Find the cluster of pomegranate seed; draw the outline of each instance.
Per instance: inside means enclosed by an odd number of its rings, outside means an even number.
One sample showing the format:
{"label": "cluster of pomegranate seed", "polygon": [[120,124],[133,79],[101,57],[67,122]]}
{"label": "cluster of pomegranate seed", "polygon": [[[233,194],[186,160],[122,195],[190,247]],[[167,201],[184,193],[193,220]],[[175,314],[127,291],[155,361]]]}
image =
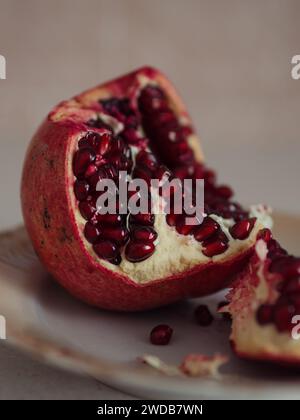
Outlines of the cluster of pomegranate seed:
{"label": "cluster of pomegranate seed", "polygon": [[[150,186],[151,179],[168,180],[175,178],[205,179],[205,209],[206,217],[201,225],[186,225],[186,214],[175,214],[174,208],[166,217],[167,223],[175,228],[180,235],[191,235],[202,244],[203,254],[209,257],[223,253],[227,250],[229,240],[217,222],[208,215],[214,214],[235,220],[235,224],[231,229],[230,233],[233,238],[243,240],[249,236],[255,222],[239,204],[231,201],[233,193],[229,186],[217,185],[215,172],[196,162],[191,148],[188,143],[188,136],[192,133],[192,129],[181,125],[164,92],[158,86],[148,85],[142,89],[138,98],[138,108],[132,104],[129,98],[113,98],[99,100],[103,112],[123,123],[123,129],[116,137],[111,127],[99,117],[87,122],[87,126],[96,128],[95,132],[91,131],[79,140],[78,147],[73,159],[73,171],[76,178],[74,192],[79,204],[80,213],[86,220],[84,234],[98,256],[115,264],[120,264],[122,251],[125,246],[125,258],[132,262],[140,262],[151,256],[155,250],[155,241],[158,235],[154,229],[155,218],[150,208],[148,214],[128,215],[99,215],[95,205],[100,194],[95,188],[101,179],[109,178],[118,183],[120,170],[125,171],[134,178],[144,179]],[[139,150],[133,163],[130,146],[135,146]],[[142,137],[142,131],[148,137]]]}
{"label": "cluster of pomegranate seed", "polygon": [[[249,219],[249,215],[238,203],[231,201],[233,193],[230,187],[216,184],[216,176],[215,172],[196,162],[191,149],[188,144],[188,137],[192,132],[191,128],[181,126],[164,93],[159,87],[150,85],[141,90],[138,103],[140,112],[142,116],[142,123],[146,134],[150,140],[150,145],[160,160],[172,170],[172,176],[182,180],[186,178],[197,179],[205,179],[205,213],[218,215],[224,218],[234,219],[237,223],[232,227],[231,234],[234,239],[244,240],[249,236],[255,223],[254,217]],[[175,226],[178,233],[185,235],[193,235],[196,240],[202,243],[204,254],[209,257],[223,253],[228,249],[228,238],[221,230],[220,225],[208,216],[201,226],[191,226],[184,223],[186,215],[171,214],[167,216],[167,221],[170,226]]]}
{"label": "cluster of pomegranate seed", "polygon": [[261,325],[274,324],[279,332],[288,332],[293,328],[292,319],[294,315],[300,315],[300,259],[287,254],[287,252],[280,246],[278,242],[273,239],[269,230],[265,229],[259,234],[259,237],[268,240],[268,257],[271,261],[269,267],[269,273],[276,273],[283,277],[278,286],[278,290],[280,294],[276,301],[272,304],[264,304],[259,307],[256,314],[257,322]]}
{"label": "cluster of pomegranate seed", "polygon": [[169,344],[170,341],[173,333],[173,329],[169,326],[164,324],[160,324],[153,328],[150,334],[150,342],[155,345],[165,345]]}

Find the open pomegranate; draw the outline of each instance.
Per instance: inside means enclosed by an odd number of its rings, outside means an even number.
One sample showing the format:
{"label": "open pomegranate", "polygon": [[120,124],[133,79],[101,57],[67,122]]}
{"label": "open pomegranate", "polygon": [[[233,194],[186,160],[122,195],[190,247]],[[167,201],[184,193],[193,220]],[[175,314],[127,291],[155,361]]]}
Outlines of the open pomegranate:
{"label": "open pomegranate", "polygon": [[[204,165],[198,139],[183,103],[168,80],[157,70],[146,67],[83,93],[58,105],[48,116],[34,137],[29,148],[24,166],[22,184],[22,204],[25,223],[37,254],[49,272],[72,294],[90,304],[104,308],[130,311],[147,309],[174,302],[183,298],[200,296],[214,292],[228,285],[234,275],[242,269],[248,261],[259,230],[271,222],[266,207],[257,206],[248,211],[232,199],[231,187],[217,184],[215,172]],[[167,214],[156,214],[152,209],[145,213],[131,214],[128,210],[124,215],[119,206],[116,214],[100,214],[97,201],[101,195],[97,188],[99,180],[110,179],[118,183],[120,171],[126,171],[130,179],[143,179],[149,184],[153,178],[163,182],[168,179],[205,179],[205,192],[204,221],[200,224],[188,225],[184,216],[172,211]]]}
{"label": "open pomegranate", "polygon": [[222,312],[230,312],[232,319],[232,328],[231,339],[233,350],[242,358],[262,360],[291,365],[300,363],[300,259],[290,255],[272,238],[271,233],[267,228],[258,233],[258,239],[254,253],[249,264],[245,270],[233,284],[228,296],[229,304],[222,308]]}

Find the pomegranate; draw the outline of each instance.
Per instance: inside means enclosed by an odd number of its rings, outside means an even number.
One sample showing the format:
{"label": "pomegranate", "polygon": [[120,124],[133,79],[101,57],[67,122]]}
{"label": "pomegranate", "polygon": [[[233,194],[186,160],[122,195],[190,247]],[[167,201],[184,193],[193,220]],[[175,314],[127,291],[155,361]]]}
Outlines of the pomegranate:
{"label": "pomegranate", "polygon": [[[228,285],[235,273],[242,269],[248,261],[259,230],[270,222],[265,207],[254,207],[248,211],[233,199],[233,191],[229,186],[217,184],[216,173],[203,163],[203,156],[189,116],[180,98],[171,84],[159,71],[146,67],[78,95],[72,99],[61,103],[52,110],[35,135],[29,147],[24,165],[21,192],[23,212],[26,226],[38,256],[55,279],[73,295],[88,303],[102,308],[129,311],[148,309],[171,303],[186,298],[212,293]],[[162,186],[169,179],[191,179],[193,183],[192,196],[194,197],[196,180],[203,179],[205,183],[204,219],[202,223],[187,224],[185,214],[177,214],[175,203],[167,214],[157,213],[151,208],[146,212],[130,212],[120,198],[120,174],[125,171],[129,180],[143,179],[149,186],[154,178],[160,182],[147,198],[141,193],[138,199],[151,201],[153,195],[165,197]],[[110,197],[117,197],[116,212],[104,214],[98,204],[104,192],[98,190],[99,182],[114,180],[116,188]]]}
{"label": "pomegranate", "polygon": [[273,239],[270,231],[266,229],[259,233],[254,253],[249,264],[236,281],[232,284],[232,288],[228,295],[228,304],[220,309],[221,312],[230,313],[232,317],[232,325],[231,340],[234,351],[242,358],[263,360],[283,364],[300,364],[300,342],[298,336],[300,329],[297,325],[300,321],[300,259],[290,255]]}
{"label": "pomegranate", "polygon": [[152,344],[157,345],[165,345],[169,344],[170,341],[173,333],[173,329],[169,326],[164,324],[160,324],[153,328],[150,334],[150,340]]}

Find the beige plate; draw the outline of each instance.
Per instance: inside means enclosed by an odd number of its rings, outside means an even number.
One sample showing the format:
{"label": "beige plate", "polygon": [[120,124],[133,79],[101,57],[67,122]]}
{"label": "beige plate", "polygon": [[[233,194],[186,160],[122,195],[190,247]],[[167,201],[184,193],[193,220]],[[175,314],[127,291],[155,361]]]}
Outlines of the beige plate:
{"label": "beige plate", "polygon": [[[300,398],[300,375],[283,369],[238,360],[232,353],[228,344],[229,326],[218,314],[211,328],[201,328],[193,323],[192,316],[194,306],[200,301],[186,302],[151,312],[135,314],[124,314],[112,313],[91,308],[75,300],[51,280],[35,257],[24,229],[20,228],[0,234],[0,314],[5,316],[7,324],[7,342],[23,349],[46,361],[74,371],[91,375],[105,383],[140,397],[149,398],[180,398],[184,399],[231,398],[253,399],[260,398]],[[222,368],[222,376],[218,379],[174,377],[168,377],[153,370],[137,361],[137,357],[145,353],[157,355],[165,361],[178,364],[186,354],[193,352],[201,352],[206,354],[223,353],[230,355],[230,362]],[[278,239],[293,252],[300,254],[300,217],[277,214],[275,218]],[[173,341],[169,346],[163,347],[152,346],[148,341],[148,334],[152,327],[159,323],[167,323],[173,326],[175,332]],[[214,313],[218,302],[222,299],[222,293],[202,300],[208,303]]]}

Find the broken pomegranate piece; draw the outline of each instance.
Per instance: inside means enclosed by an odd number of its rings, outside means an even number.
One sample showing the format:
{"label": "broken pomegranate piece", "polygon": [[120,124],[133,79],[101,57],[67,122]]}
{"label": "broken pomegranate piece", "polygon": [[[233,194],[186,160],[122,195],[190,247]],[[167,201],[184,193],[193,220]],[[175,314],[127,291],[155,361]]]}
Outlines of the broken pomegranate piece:
{"label": "broken pomegranate piece", "polygon": [[[22,206],[26,226],[36,251],[46,268],[69,292],[90,304],[109,309],[126,310],[141,310],[168,304],[184,298],[200,296],[214,292],[228,285],[235,274],[245,266],[251,254],[258,230],[270,224],[269,210],[262,206],[247,210],[234,200],[232,188],[218,183],[216,173],[205,165],[199,143],[188,114],[180,98],[168,80],[157,69],[143,68],[132,73],[85,92],[60,104],[51,112],[34,137],[28,151],[24,167],[22,186]],[[163,188],[167,181],[191,180],[191,203],[180,215],[174,199],[178,186],[167,193]],[[149,203],[146,211],[134,212],[122,198],[121,181],[125,183],[128,197]],[[200,219],[197,213],[189,212],[195,205],[197,180],[204,180],[205,200]],[[146,194],[131,190],[130,185],[136,181],[144,181],[147,186],[152,186],[153,179],[159,182]],[[114,212],[105,213],[106,202],[115,197],[116,207]],[[158,198],[164,203],[168,198],[171,204],[168,212],[160,211],[166,206],[156,205]],[[99,190],[99,184],[114,183],[115,190]],[[187,216],[195,222],[190,223]]]}
{"label": "broken pomegranate piece", "polygon": [[262,360],[282,364],[300,364],[300,358],[300,263],[300,259],[289,255],[272,236],[270,231],[266,229],[258,234],[258,240],[255,246],[255,252],[245,270],[233,284],[228,296],[229,303],[219,311],[230,313],[232,317],[232,325],[231,340],[234,351],[242,358]]}

